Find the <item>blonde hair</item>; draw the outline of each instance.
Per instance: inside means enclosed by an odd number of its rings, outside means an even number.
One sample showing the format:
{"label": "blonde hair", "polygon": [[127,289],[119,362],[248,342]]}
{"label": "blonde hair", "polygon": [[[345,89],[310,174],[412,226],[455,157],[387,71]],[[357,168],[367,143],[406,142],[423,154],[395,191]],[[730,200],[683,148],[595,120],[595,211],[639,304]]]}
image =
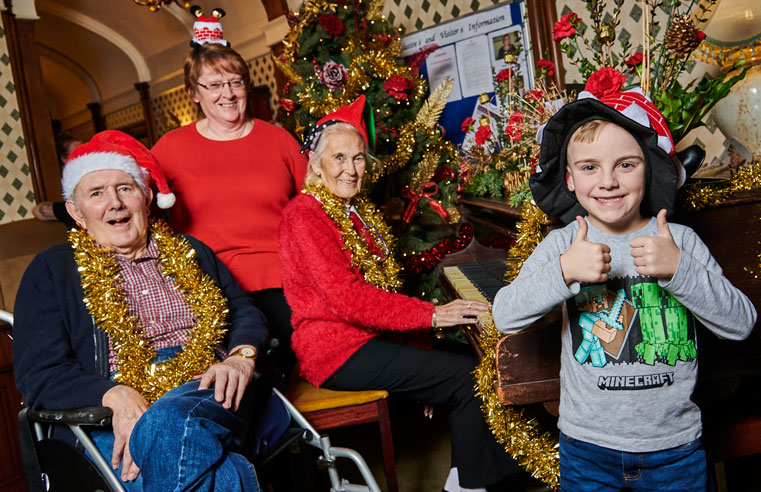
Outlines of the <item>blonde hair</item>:
{"label": "blonde hair", "polygon": [[313,168],[313,164],[318,164],[321,159],[328,141],[325,137],[344,131],[352,132],[361,138],[363,142],[365,158],[368,165],[375,162],[375,158],[369,154],[368,146],[364,139],[357,129],[352,125],[344,122],[341,122],[328,126],[324,129],[317,142],[315,149],[309,155],[309,159],[307,168],[307,172],[304,184],[322,184],[322,177],[314,172]]}
{"label": "blonde hair", "polygon": [[586,122],[576,129],[570,137],[569,142],[576,142],[589,143],[594,142],[604,126],[614,123],[604,120],[595,119]]}

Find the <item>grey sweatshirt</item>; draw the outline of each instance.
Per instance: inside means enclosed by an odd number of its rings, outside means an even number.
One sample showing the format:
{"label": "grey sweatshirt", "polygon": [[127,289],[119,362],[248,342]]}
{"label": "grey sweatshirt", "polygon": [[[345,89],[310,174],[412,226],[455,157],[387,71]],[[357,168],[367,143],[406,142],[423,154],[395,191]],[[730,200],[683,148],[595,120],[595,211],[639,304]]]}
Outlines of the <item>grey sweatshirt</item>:
{"label": "grey sweatshirt", "polygon": [[639,231],[626,235],[608,235],[589,225],[587,241],[607,244],[611,251],[611,270],[605,283],[565,285],[559,258],[570,246],[578,229],[576,221],[547,235],[527,260],[516,279],[497,293],[493,307],[493,317],[498,330],[507,334],[519,331],[538,319],[558,304],[563,303],[560,406],[558,427],[567,436],[608,448],[631,452],[646,452],[667,449],[690,442],[701,435],[700,410],[691,399],[697,376],[697,342],[694,323],[701,323],[720,338],[741,340],[749,335],[756,321],[756,311],[748,298],[727,280],[706,246],[692,229],[681,225],[668,224],[681,254],[676,274],[667,280],[637,275],[629,242],[636,237],[657,235],[657,224],[654,218]]}

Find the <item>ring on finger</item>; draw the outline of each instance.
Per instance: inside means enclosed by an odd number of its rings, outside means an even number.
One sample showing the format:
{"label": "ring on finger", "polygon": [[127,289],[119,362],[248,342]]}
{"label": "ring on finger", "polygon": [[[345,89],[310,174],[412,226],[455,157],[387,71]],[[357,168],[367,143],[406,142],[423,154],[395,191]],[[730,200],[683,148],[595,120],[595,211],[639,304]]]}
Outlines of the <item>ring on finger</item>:
{"label": "ring on finger", "polygon": [[469,309],[471,308],[471,303],[468,303],[466,308]]}

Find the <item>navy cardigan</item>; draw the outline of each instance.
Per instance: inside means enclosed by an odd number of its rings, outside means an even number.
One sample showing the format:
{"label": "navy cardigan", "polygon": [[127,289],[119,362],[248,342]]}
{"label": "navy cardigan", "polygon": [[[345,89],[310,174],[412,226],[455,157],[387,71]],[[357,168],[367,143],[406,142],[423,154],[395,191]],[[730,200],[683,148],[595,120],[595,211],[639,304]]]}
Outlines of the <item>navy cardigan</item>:
{"label": "navy cardigan", "polygon": [[[103,394],[117,384],[109,379],[108,350],[107,335],[96,327],[83,302],[84,295],[72,248],[69,244],[62,244],[50,248],[36,256],[24,273],[14,306],[13,357],[16,384],[29,407],[63,410],[102,404]],[[228,349],[241,344],[254,345],[259,351],[266,346],[269,337],[265,318],[210,248],[193,237],[184,236],[194,249],[201,269],[212,278],[228,300],[228,331],[223,342]]]}

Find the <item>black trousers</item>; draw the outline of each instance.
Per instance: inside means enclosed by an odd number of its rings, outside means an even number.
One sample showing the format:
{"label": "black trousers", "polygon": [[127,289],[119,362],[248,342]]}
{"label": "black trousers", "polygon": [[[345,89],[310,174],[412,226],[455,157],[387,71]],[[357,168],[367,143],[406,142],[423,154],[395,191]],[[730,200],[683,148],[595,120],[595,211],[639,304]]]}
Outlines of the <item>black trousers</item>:
{"label": "black trousers", "polygon": [[471,374],[475,365],[475,359],[469,356],[436,350],[427,350],[396,343],[377,336],[358,349],[322,386],[334,390],[359,390],[384,389],[394,394],[436,405],[446,405],[450,409],[449,417],[452,440],[452,466],[457,466],[461,486],[468,488],[484,487],[496,483],[508,475],[518,472],[519,467],[495,440],[483,416],[474,388],[475,382]]}
{"label": "black trousers", "polygon": [[278,386],[284,386],[289,379],[290,373],[296,362],[295,356],[291,348],[291,336],[293,332],[291,321],[292,312],[286,300],[282,289],[271,288],[257,291],[249,292],[249,296],[253,299],[255,304],[263,313],[267,319],[271,338],[276,338],[279,342],[277,347],[273,347],[270,354],[269,361],[275,373],[275,381]]}

